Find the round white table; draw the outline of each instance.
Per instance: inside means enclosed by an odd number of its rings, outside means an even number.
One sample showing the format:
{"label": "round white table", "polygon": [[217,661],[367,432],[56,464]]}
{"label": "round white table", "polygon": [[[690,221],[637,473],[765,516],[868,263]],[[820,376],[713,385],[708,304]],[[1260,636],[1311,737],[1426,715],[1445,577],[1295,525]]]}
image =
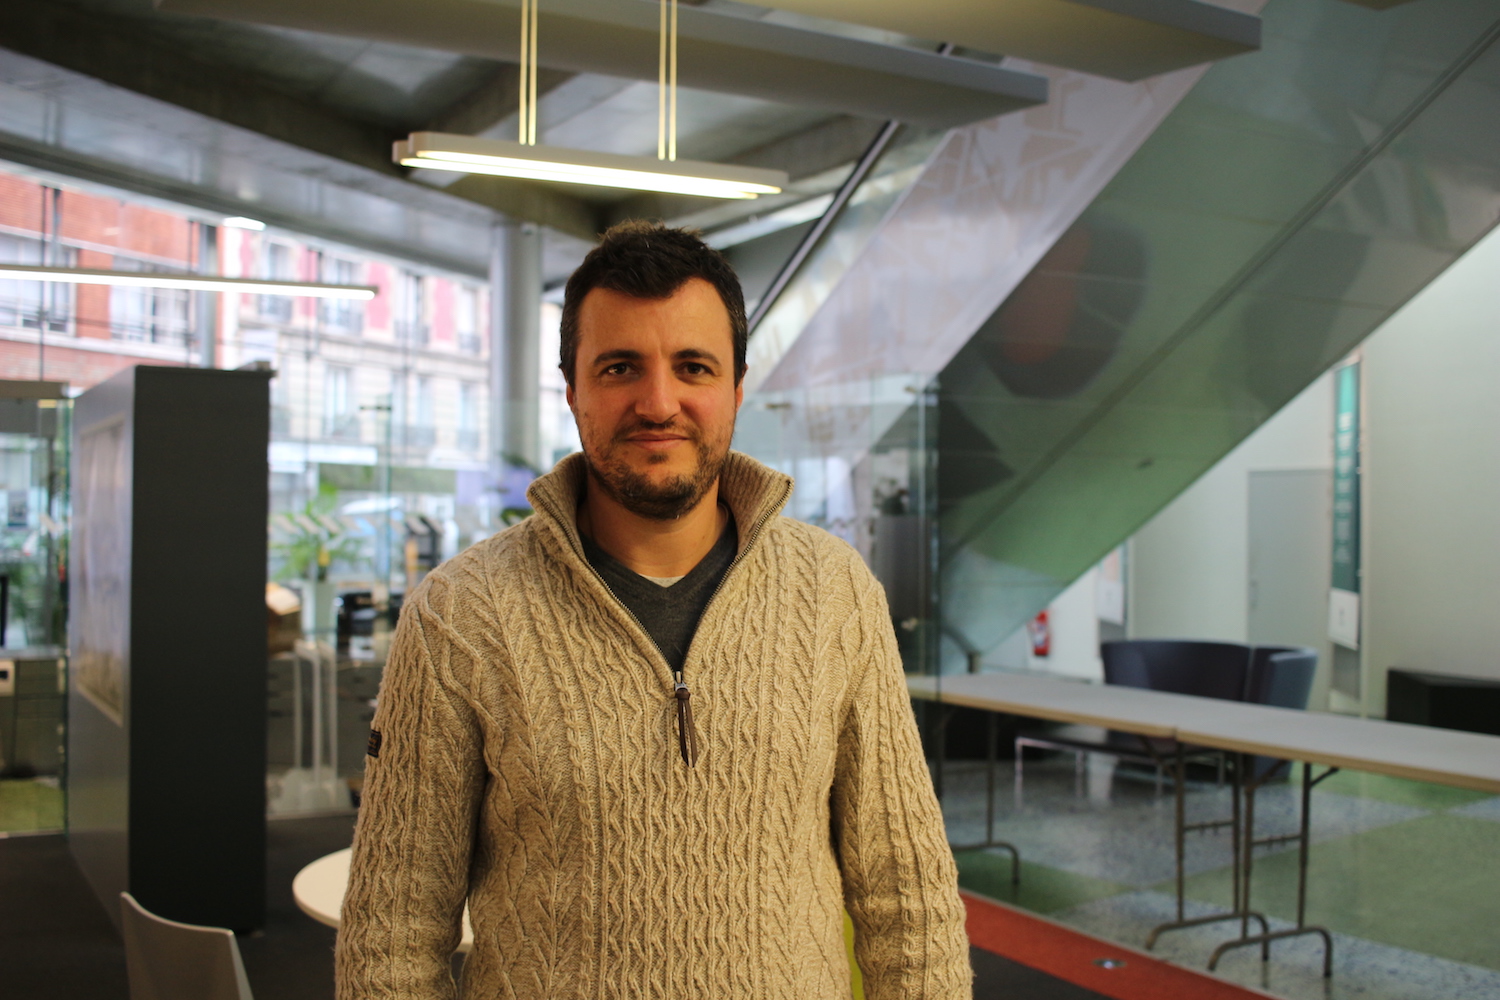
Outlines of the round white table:
{"label": "round white table", "polygon": [[[304,867],[294,878],[292,889],[297,904],[307,915],[328,926],[337,928],[340,923],[340,911],[347,884],[352,850],[347,848],[318,859]],[[473,933],[466,907],[462,916],[462,937],[457,952],[468,953],[473,948]]]}

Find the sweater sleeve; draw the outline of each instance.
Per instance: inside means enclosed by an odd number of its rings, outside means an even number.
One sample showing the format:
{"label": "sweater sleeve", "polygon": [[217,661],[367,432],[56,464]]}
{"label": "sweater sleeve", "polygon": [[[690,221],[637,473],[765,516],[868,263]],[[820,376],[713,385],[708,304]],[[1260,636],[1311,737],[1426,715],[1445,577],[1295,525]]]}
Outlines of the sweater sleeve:
{"label": "sweater sleeve", "polygon": [[853,684],[840,737],[832,800],[833,833],[843,875],[845,902],[855,927],[855,950],[868,1000],[966,1000],[973,995],[964,908],[958,895],[956,868],[920,743],[882,588],[866,571],[857,591],[858,606],[840,636]]}
{"label": "sweater sleeve", "polygon": [[411,595],[396,631],[383,677],[373,729],[380,734],[375,756],[366,756],[365,781],[336,950],[336,979],[338,1000],[451,1000],[457,993],[449,962],[460,940],[475,825],[486,778],[480,728],[465,692],[455,677],[456,661],[463,661],[445,620],[452,590],[431,577]]}

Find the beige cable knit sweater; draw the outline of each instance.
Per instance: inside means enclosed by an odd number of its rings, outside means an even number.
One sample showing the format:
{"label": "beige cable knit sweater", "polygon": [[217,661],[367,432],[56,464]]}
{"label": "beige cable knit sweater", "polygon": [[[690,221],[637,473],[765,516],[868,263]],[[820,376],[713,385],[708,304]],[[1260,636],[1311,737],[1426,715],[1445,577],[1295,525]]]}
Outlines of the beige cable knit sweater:
{"label": "beige cable knit sweater", "polygon": [[657,648],[584,559],[574,519],[585,472],[577,455],[532,485],[535,515],[443,564],[410,595],[395,635],[377,710],[378,756],[369,758],[337,950],[339,999],[454,997],[449,965],[467,899],[476,942],[461,975],[463,997],[817,1000],[851,995],[841,922],[846,905],[856,925],[856,951],[868,998],[970,998],[971,976],[956,874],[918,740],[882,590],[852,548],[817,528],[779,516],[792,482],[743,455],[732,453],[720,486],[740,528],[740,554],[702,618],[685,665],[702,753],[694,769],[678,753],[672,678]]}

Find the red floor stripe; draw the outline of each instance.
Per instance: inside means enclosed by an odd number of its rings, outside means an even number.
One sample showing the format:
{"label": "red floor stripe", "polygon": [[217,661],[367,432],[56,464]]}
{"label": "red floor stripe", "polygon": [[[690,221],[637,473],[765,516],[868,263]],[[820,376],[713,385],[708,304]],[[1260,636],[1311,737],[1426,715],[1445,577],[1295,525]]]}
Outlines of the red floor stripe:
{"label": "red floor stripe", "polygon": [[[976,946],[1116,1000],[1259,1000],[1267,995],[1097,939],[1006,905],[964,893],[969,939]],[[1096,959],[1122,959],[1125,965],[1110,970],[1095,964]]]}

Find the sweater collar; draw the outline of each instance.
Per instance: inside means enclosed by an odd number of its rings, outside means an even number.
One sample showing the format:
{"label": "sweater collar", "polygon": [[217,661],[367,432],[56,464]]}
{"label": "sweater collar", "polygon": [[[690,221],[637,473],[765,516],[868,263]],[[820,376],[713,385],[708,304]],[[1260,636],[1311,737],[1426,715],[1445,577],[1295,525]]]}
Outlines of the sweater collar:
{"label": "sweater collar", "polygon": [[[733,514],[739,535],[741,557],[760,533],[756,526],[778,514],[790,495],[793,482],[791,478],[742,453],[730,450],[720,476],[719,497]],[[570,455],[559,462],[553,470],[534,481],[526,493],[536,515],[566,548],[582,557],[582,544],[576,521],[576,510],[585,492],[586,466],[582,452]]]}

